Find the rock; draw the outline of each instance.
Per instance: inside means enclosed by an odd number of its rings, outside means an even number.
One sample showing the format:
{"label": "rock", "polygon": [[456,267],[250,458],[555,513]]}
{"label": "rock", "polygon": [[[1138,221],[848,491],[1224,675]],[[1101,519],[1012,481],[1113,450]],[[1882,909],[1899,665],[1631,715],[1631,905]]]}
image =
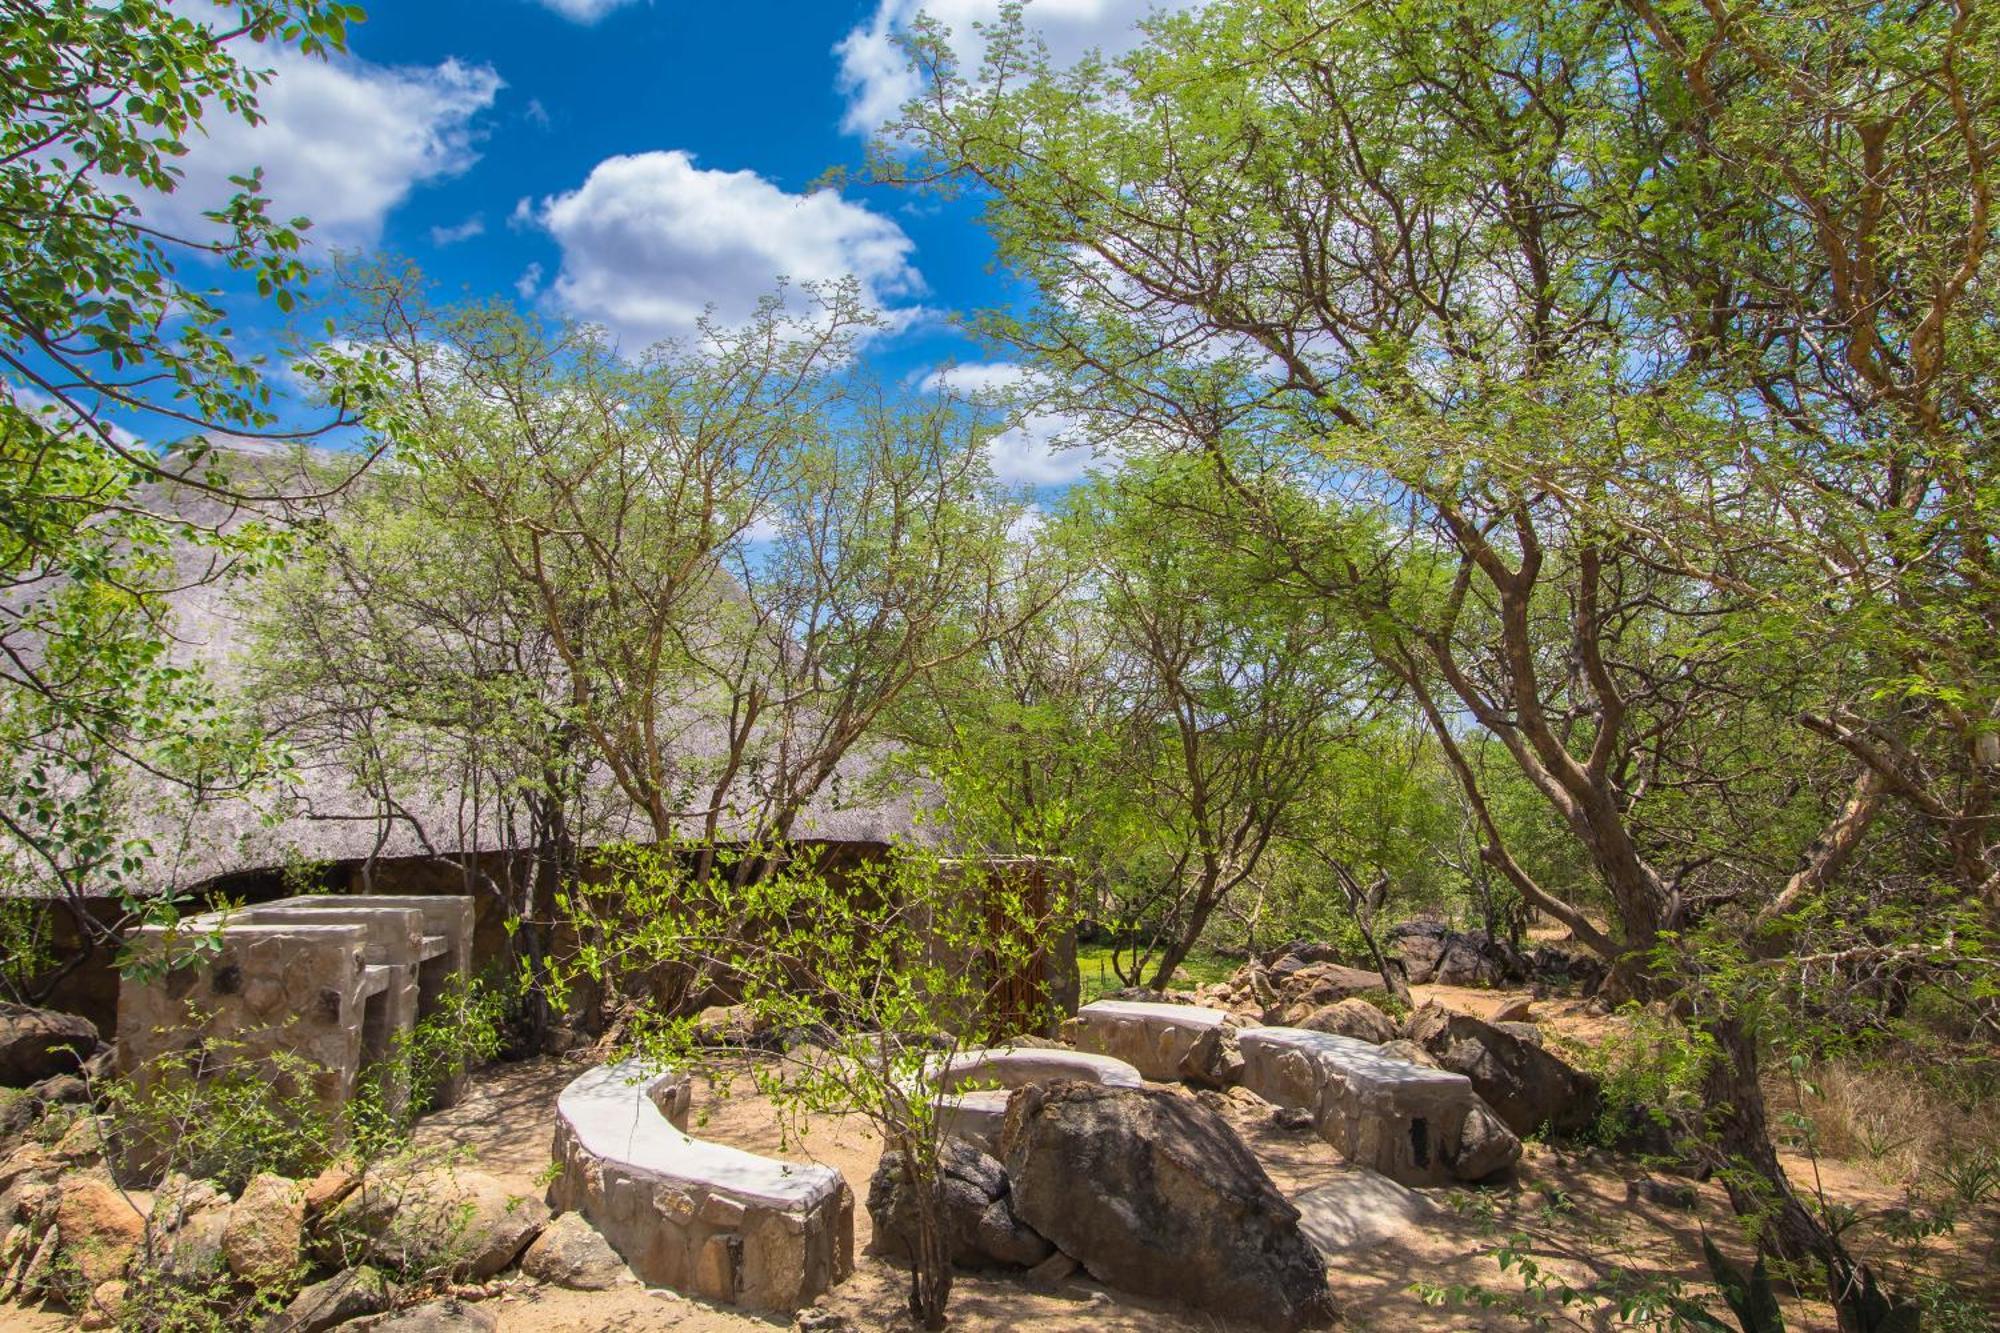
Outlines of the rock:
{"label": "rock", "polygon": [[1280,1331],[1323,1325],[1334,1313],[1322,1259],[1299,1227],[1299,1213],[1280,1193],[1226,1121],[1193,1099],[1161,1092],[1064,1082],[1021,1087],[1011,1098],[1001,1143],[1016,1210],[1023,1220],[1107,1285],[1184,1302],[1193,1307]]}
{"label": "rock", "polygon": [[1280,1106],[1272,1108],[1271,1119],[1274,1125],[1282,1131],[1296,1133],[1313,1132],[1316,1128],[1315,1116],[1308,1110],[1297,1107]]}
{"label": "rock", "polygon": [[1276,988],[1275,1002],[1265,1008],[1264,1021],[1293,1025],[1316,1010],[1348,998],[1373,992],[1387,993],[1380,974],[1330,963],[1313,963],[1302,967],[1282,978],[1273,977]]}
{"label": "rock", "polygon": [[845,1316],[825,1310],[817,1306],[810,1306],[795,1312],[793,1327],[796,1333],[847,1333],[854,1328],[853,1322]]}
{"label": "rock", "polygon": [[93,1290],[78,1323],[78,1329],[105,1329],[115,1327],[126,1301],[128,1283],[122,1280],[112,1280],[101,1283]]}
{"label": "rock", "polygon": [[1383,1055],[1428,1068],[1441,1068],[1437,1060],[1424,1048],[1409,1040],[1400,1038],[1381,1043],[1380,1049]]}
{"label": "rock", "polygon": [[1305,1029],[1347,1036],[1379,1045],[1396,1039],[1398,1035],[1395,1023],[1380,1009],[1363,999],[1349,998],[1316,1010],[1296,1025]]}
{"label": "rock", "polygon": [[1392,928],[1385,936],[1386,947],[1403,963],[1410,984],[1431,983],[1458,986],[1496,986],[1525,975],[1522,962],[1511,948],[1480,931],[1457,932],[1436,921],[1407,921]]}
{"label": "rock", "polygon": [[521,1258],[521,1272],[542,1282],[577,1290],[597,1291],[612,1288],[628,1275],[625,1263],[596,1229],[579,1213],[569,1212],[556,1217],[532,1242]]}
{"label": "rock", "polygon": [[1683,1211],[1693,1210],[1699,1201],[1695,1185],[1684,1181],[1663,1181],[1650,1177],[1627,1182],[1627,1201],[1643,1201],[1660,1207]]}
{"label": "rock", "polygon": [[1027,1271],[1026,1280],[1034,1286],[1045,1289],[1055,1289],[1076,1273],[1080,1266],[1074,1258],[1058,1250],[1047,1259]]}
{"label": "rock", "polygon": [[762,1044],[767,1034],[751,1008],[746,1005],[739,1005],[711,1006],[699,1012],[694,1023],[694,1039],[701,1045],[716,1047],[747,1047]]}
{"label": "rock", "polygon": [[106,1154],[107,1143],[98,1117],[87,1112],[77,1116],[51,1150],[52,1155],[73,1167],[89,1166],[102,1161]]}
{"label": "rock", "polygon": [[1264,954],[1263,963],[1274,972],[1287,972],[1312,963],[1327,962],[1339,963],[1342,958],[1341,950],[1328,943],[1296,939]]}
{"label": "rock", "polygon": [[[947,1138],[940,1147],[947,1249],[955,1266],[1021,1268],[1036,1266],[1049,1257],[1053,1247],[1019,1218],[1013,1204],[1008,1176],[999,1162],[965,1139]],[[874,1252],[907,1260],[916,1250],[915,1201],[906,1186],[902,1154],[886,1151],[870,1181],[867,1207],[874,1226]]]}
{"label": "rock", "polygon": [[338,1161],[327,1166],[311,1181],[306,1184],[303,1194],[303,1203],[308,1217],[316,1217],[347,1197],[359,1182],[361,1178],[351,1164],[345,1161]]}
{"label": "rock", "polygon": [[1179,1072],[1184,1079],[1206,1087],[1223,1088],[1232,1086],[1240,1079],[1244,1065],[1234,1026],[1224,1025],[1202,1031],[1179,1063]]}
{"label": "rock", "polygon": [[1375,1172],[1363,1169],[1337,1173],[1329,1182],[1301,1192],[1292,1198],[1302,1215],[1301,1227],[1323,1253],[1341,1253],[1366,1249],[1424,1225],[1437,1209],[1421,1194]]}
{"label": "rock", "polygon": [[371,1326],[372,1333],[488,1333],[497,1328],[497,1317],[488,1311],[448,1298],[411,1307]]}
{"label": "rock", "polygon": [[514,1192],[490,1175],[475,1171],[438,1168],[399,1177],[371,1176],[328,1215],[330,1233],[369,1238],[377,1253],[399,1268],[442,1268],[456,1275],[482,1280],[510,1265],[550,1218],[549,1206],[540,1199]]}
{"label": "rock", "polygon": [[303,1190],[297,1182],[271,1173],[261,1173],[250,1180],[230,1210],[221,1245],[224,1261],[235,1276],[264,1288],[290,1285],[300,1264],[305,1211]]}
{"label": "rock", "polygon": [[1516,1162],[1521,1155],[1521,1144],[1518,1138],[1490,1107],[1482,1104],[1472,1107],[1460,1127],[1456,1168],[1464,1179],[1473,1180],[1485,1179]]}
{"label": "rock", "polygon": [[1550,1053],[1478,1019],[1426,1003],[1410,1020],[1410,1037],[1435,1057],[1441,1067],[1467,1076],[1480,1096],[1515,1134],[1528,1135],[1546,1124],[1559,1132],[1573,1132],[1587,1125],[1596,1112],[1596,1082]]}
{"label": "rock", "polygon": [[1516,997],[1503,1003],[1489,1016],[1488,1021],[1496,1025],[1508,1023],[1527,1023],[1531,1021],[1532,1004],[1529,997]]}
{"label": "rock", "polygon": [[0,1086],[25,1087],[57,1075],[75,1074],[84,1061],[95,1053],[101,1041],[93,1023],[79,1016],[10,1003],[0,1003]]}
{"label": "rock", "polygon": [[45,1220],[43,1215],[52,1211],[56,1196],[54,1185],[64,1166],[37,1145],[29,1144],[19,1148],[0,1163],[0,1230],[16,1222]]}
{"label": "rock", "polygon": [[1540,1028],[1537,1024],[1528,1022],[1493,1023],[1494,1027],[1528,1044],[1540,1048],[1542,1044],[1542,1036]]}
{"label": "rock", "polygon": [[91,1287],[123,1277],[144,1239],[145,1219],[122,1193],[105,1181],[92,1177],[71,1175],[60,1182],[55,1217],[61,1250]]}
{"label": "rock", "polygon": [[83,1103],[90,1100],[90,1088],[83,1078],[73,1074],[57,1074],[32,1085],[27,1091],[33,1099],[45,1105]]}
{"label": "rock", "polygon": [[344,1271],[303,1289],[283,1311],[265,1320],[260,1333],[320,1333],[353,1320],[387,1310],[394,1296],[393,1287],[378,1270],[365,1266]]}
{"label": "rock", "polygon": [[218,1274],[226,1268],[221,1248],[230,1213],[230,1197],[210,1181],[190,1179],[179,1173],[171,1173],[155,1193],[150,1217],[156,1251],[166,1272],[185,1277]]}

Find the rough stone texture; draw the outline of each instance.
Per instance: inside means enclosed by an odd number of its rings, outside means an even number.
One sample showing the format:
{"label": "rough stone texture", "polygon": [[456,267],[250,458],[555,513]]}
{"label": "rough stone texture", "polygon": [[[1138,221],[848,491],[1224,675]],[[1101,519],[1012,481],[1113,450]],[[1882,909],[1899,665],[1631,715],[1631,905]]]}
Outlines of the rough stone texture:
{"label": "rough stone texture", "polygon": [[454,1299],[432,1301],[400,1312],[372,1326],[373,1333],[488,1333],[497,1328],[497,1316],[475,1305],[466,1304]]}
{"label": "rough stone texture", "polygon": [[997,1153],[1011,1089],[1002,1088],[940,1094],[936,1104],[943,1136],[964,1139],[987,1153]]}
{"label": "rough stone texture", "polygon": [[1409,1037],[1430,1052],[1444,1068],[1463,1075],[1516,1135],[1526,1135],[1545,1125],[1564,1132],[1582,1128],[1596,1115],[1596,1082],[1549,1052],[1478,1019],[1426,1003],[1411,1017]]}
{"label": "rough stone texture", "polygon": [[1518,996],[1505,1002],[1493,1012],[1488,1021],[1495,1024],[1516,1023],[1530,1023],[1532,1019],[1532,1003],[1528,997]]}
{"label": "rough stone texture", "polygon": [[1013,1094],[1002,1145],[1016,1213],[1106,1285],[1181,1301],[1207,1311],[1279,1331],[1322,1325],[1333,1314],[1322,1259],[1299,1227],[1299,1217],[1225,1120],[1190,1098],[1162,1090],[1137,1090],[1068,1082],[1025,1087]]}
{"label": "rough stone texture", "polygon": [[90,1020],[74,1015],[9,1003],[0,1003],[0,1086],[25,1087],[58,1075],[73,1075],[99,1046],[99,1033]]}
{"label": "rough stone texture", "polygon": [[61,1250],[74,1264],[90,1287],[123,1277],[144,1238],[145,1219],[126,1197],[107,1182],[96,1178],[72,1176],[61,1181],[54,1215]]}
{"label": "rough stone texture", "polygon": [[520,1268],[525,1275],[550,1284],[577,1290],[599,1291],[611,1288],[629,1275],[624,1262],[601,1234],[579,1213],[564,1213],[549,1224],[523,1254]]}
{"label": "rough stone texture", "polygon": [[437,1168],[398,1177],[372,1177],[329,1214],[326,1231],[335,1235],[358,1232],[373,1238],[386,1252],[399,1253],[413,1266],[445,1265],[454,1275],[480,1281],[508,1267],[548,1221],[551,1209],[541,1200],[512,1191],[498,1179],[478,1171]]}
{"label": "rough stone texture", "polygon": [[1405,1038],[1399,1038],[1381,1044],[1379,1048],[1381,1054],[1426,1068],[1438,1069],[1443,1067],[1424,1048]]}
{"label": "rough stone texture", "polygon": [[1386,947],[1402,961],[1410,984],[1432,983],[1459,986],[1496,986],[1525,975],[1521,960],[1509,947],[1479,931],[1458,932],[1434,921],[1411,921],[1394,926],[1386,935]]}
{"label": "rough stone texture", "polygon": [[1320,1009],[1354,996],[1387,992],[1380,974],[1329,962],[1303,964],[1288,973],[1273,969],[1263,975],[1267,997],[1262,1014],[1264,1022],[1293,1025]]}
{"label": "rough stone texture", "polygon": [[379,1271],[366,1266],[342,1272],[302,1290],[283,1311],[267,1319],[261,1327],[261,1333],[321,1333],[352,1320],[387,1310],[393,1295],[393,1287]]}
{"label": "rough stone texture", "polygon": [[592,1070],[570,1083],[559,1096],[553,1157],[562,1169],[549,1194],[556,1208],[579,1212],[595,1225],[641,1281],[723,1302],[772,1311],[793,1311],[850,1274],[853,1268],[853,1196],[837,1171],[821,1166],[786,1163],[691,1138],[684,1132],[690,1084],[685,1076],[629,1061]]}
{"label": "rough stone texture", "polygon": [[275,1285],[290,1280],[300,1261],[305,1212],[303,1190],[297,1182],[271,1173],[261,1173],[250,1180],[229,1212],[221,1240],[222,1255],[232,1274],[259,1285]]}
{"label": "rough stone texture", "polygon": [[1228,1038],[1230,1015],[1224,1011],[1184,1004],[1101,1000],[1081,1008],[1065,1030],[1080,1050],[1116,1058],[1133,1066],[1148,1080],[1171,1081],[1186,1078],[1212,1083],[1225,1082],[1228,1063],[1226,1052],[1233,1048],[1233,1038]]}
{"label": "rough stone texture", "polygon": [[1078,1080],[1104,1086],[1143,1087],[1141,1072],[1127,1062],[1110,1056],[1057,1048],[987,1048],[962,1051],[953,1056],[939,1077],[939,1089],[949,1092],[976,1085],[997,1085],[1005,1089],[1058,1080]]}
{"label": "rough stone texture", "polygon": [[1424,1224],[1437,1209],[1426,1197],[1377,1173],[1365,1170],[1341,1171],[1329,1181],[1293,1196],[1293,1204],[1301,1210],[1303,1230],[1323,1253],[1341,1253],[1367,1249]]}
{"label": "rough stone texture", "polygon": [[1395,1023],[1380,1009],[1363,999],[1350,998],[1314,1011],[1297,1025],[1305,1030],[1332,1033],[1379,1045],[1397,1039],[1398,1033]]}
{"label": "rough stone texture", "polygon": [[768,1034],[759,1023],[753,1010],[746,1004],[711,1006],[702,1010],[695,1020],[694,1038],[703,1045],[721,1047],[750,1047],[765,1044]]}
{"label": "rough stone texture", "polygon": [[1244,1086],[1273,1103],[1310,1112],[1320,1135],[1347,1159],[1406,1185],[1421,1186],[1480,1179],[1514,1162],[1521,1145],[1480,1100],[1467,1077],[1449,1071],[1426,1068],[1386,1055],[1378,1048],[1349,1037],[1272,1026],[1243,1032],[1240,1039],[1246,1062]]}
{"label": "rough stone texture", "polygon": [[[203,1038],[223,1044],[233,1060],[268,1067],[280,1051],[303,1059],[310,1067],[308,1092],[331,1115],[352,1096],[363,1067],[391,1054],[396,1038],[439,1005],[453,979],[467,976],[472,930],[472,899],[460,896],[306,897],[190,918],[171,933],[151,926],[136,933],[132,949],[153,963],[212,936],[219,949],[188,965],[128,970],[118,992],[118,1066],[142,1095],[163,1078],[177,1075],[160,1060]],[[135,1142],[124,1145],[129,1165],[140,1168],[158,1161],[165,1145]],[[433,1106],[450,1105],[464,1087],[462,1070],[433,1097]],[[392,1108],[407,1091],[391,1087]]]}
{"label": "rough stone texture", "polygon": [[316,1217],[343,1200],[360,1183],[360,1177],[352,1166],[345,1162],[336,1162],[327,1166],[311,1181],[306,1183],[302,1197],[308,1217]]}
{"label": "rough stone texture", "polygon": [[[1019,1219],[1013,1207],[1007,1174],[996,1159],[962,1139],[946,1138],[940,1148],[946,1244],[953,1265],[970,1268],[1030,1268],[1048,1259],[1054,1250],[1050,1243]],[[866,1205],[873,1223],[873,1252],[906,1260],[915,1256],[917,1204],[907,1182],[901,1153],[886,1151],[871,1178]]]}

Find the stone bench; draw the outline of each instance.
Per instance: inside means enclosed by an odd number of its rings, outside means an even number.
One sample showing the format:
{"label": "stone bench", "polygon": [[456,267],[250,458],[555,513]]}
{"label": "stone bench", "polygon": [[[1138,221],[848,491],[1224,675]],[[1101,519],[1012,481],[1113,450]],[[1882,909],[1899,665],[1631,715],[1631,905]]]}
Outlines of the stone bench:
{"label": "stone bench", "polygon": [[1245,1064],[1241,1085],[1267,1100],[1311,1113],[1319,1134],[1348,1160],[1406,1185],[1421,1186],[1482,1179],[1514,1163],[1520,1155],[1520,1141],[1476,1094],[1465,1076],[1396,1059],[1362,1040],[1282,1026],[1240,1031],[1238,1041]]}
{"label": "stone bench", "polygon": [[570,1083],[559,1096],[553,1155],[561,1170],[549,1193],[553,1208],[578,1211],[596,1227],[642,1281],[720,1302],[788,1314],[847,1277],[853,1271],[853,1197],[841,1174],[826,1166],[785,1162],[693,1138],[684,1131],[692,1088],[686,1076],[629,1061],[595,1068]]}
{"label": "stone bench", "polygon": [[[939,1078],[938,1112],[944,1133],[971,1140],[990,1154],[996,1153],[1009,1099],[1014,1089],[1038,1082],[1073,1080],[1109,1086],[1142,1087],[1145,1083],[1138,1070],[1121,1060],[1099,1054],[1058,1049],[1021,1047],[980,1049],[962,1052],[953,1057]],[[966,1088],[968,1084],[999,1084],[999,1088]]]}
{"label": "stone bench", "polygon": [[1068,1030],[1080,1050],[1114,1057],[1133,1065],[1147,1080],[1172,1081],[1200,1074],[1205,1063],[1201,1046],[1225,1029],[1230,1015],[1220,1010],[1173,1003],[1101,1000],[1080,1008]]}

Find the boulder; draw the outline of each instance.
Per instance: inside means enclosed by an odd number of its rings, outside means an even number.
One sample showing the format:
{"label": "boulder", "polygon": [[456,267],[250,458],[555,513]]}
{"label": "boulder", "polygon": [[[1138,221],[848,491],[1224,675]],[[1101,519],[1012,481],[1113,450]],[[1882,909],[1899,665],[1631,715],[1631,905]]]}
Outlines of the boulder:
{"label": "boulder", "polygon": [[1550,1053],[1486,1022],[1427,1003],[1411,1019],[1408,1036],[1432,1055],[1442,1068],[1465,1075],[1481,1097],[1516,1135],[1528,1135],[1546,1124],[1559,1132],[1572,1132],[1585,1127],[1596,1114],[1596,1081]]}
{"label": "boulder", "polygon": [[[1012,1203],[1009,1178],[999,1162],[965,1139],[945,1138],[940,1149],[946,1241],[953,1265],[970,1268],[1032,1268],[1048,1259],[1054,1247],[1019,1218]],[[909,1187],[901,1153],[886,1151],[871,1179],[866,1205],[874,1226],[873,1249],[880,1255],[908,1259],[916,1252],[916,1201]]]}
{"label": "boulder", "polygon": [[1539,1025],[1529,1022],[1510,1022],[1494,1022],[1495,1028],[1531,1045],[1538,1047],[1542,1046],[1542,1034]]}
{"label": "boulder", "polygon": [[61,1249],[91,1288],[123,1277],[144,1239],[145,1220],[127,1197],[103,1179],[73,1175],[61,1181],[54,1215]]}
{"label": "boulder", "polygon": [[1504,1002],[1489,1016],[1488,1021],[1497,1025],[1509,1023],[1529,1023],[1532,1019],[1532,1007],[1531,998],[1524,996],[1517,996]]}
{"label": "boulder", "polygon": [[57,1075],[75,1074],[84,1061],[93,1055],[100,1043],[98,1031],[90,1021],[75,1015],[10,1003],[0,1003],[0,1086],[26,1087]]}
{"label": "boulder", "polygon": [[289,1178],[266,1172],[252,1178],[230,1210],[221,1239],[221,1254],[230,1271],[241,1279],[265,1288],[290,1285],[300,1264],[305,1212],[303,1187]]}
{"label": "boulder", "polygon": [[1351,997],[1373,993],[1387,993],[1379,973],[1322,962],[1304,965],[1288,975],[1270,974],[1273,994],[1262,1015],[1264,1022],[1294,1026],[1316,1011]]}
{"label": "boulder", "polygon": [[1380,1009],[1363,999],[1350,998],[1315,1010],[1296,1025],[1307,1030],[1331,1033],[1351,1037],[1378,1045],[1397,1039],[1398,1034],[1395,1023]]}
{"label": "boulder", "polygon": [[372,1326],[372,1333],[489,1333],[497,1327],[497,1316],[474,1305],[465,1304],[456,1299],[447,1298],[433,1301],[401,1311]]}
{"label": "boulder", "polygon": [[1410,984],[1437,984],[1457,986],[1496,986],[1525,976],[1523,961],[1510,947],[1480,931],[1453,931],[1438,921],[1402,922],[1385,934],[1385,947],[1403,963]]}
{"label": "boulder", "polygon": [[352,1165],[344,1161],[338,1161],[328,1165],[312,1180],[306,1183],[303,1194],[303,1200],[308,1217],[317,1217],[346,1198],[360,1182],[360,1176]]}
{"label": "boulder", "polygon": [[710,1006],[699,1013],[694,1022],[693,1037],[698,1044],[715,1047],[749,1047],[763,1044],[768,1036],[751,1007],[741,1004],[722,1006]]}
{"label": "boulder", "polygon": [[442,1267],[456,1275],[479,1281],[509,1266],[548,1221],[550,1208],[540,1199],[511,1190],[494,1177],[477,1171],[437,1168],[397,1177],[371,1177],[328,1214],[328,1230],[335,1238],[361,1236],[372,1242],[375,1253],[390,1258],[402,1268]]}
{"label": "boulder", "polygon": [[540,1281],[575,1290],[597,1291],[612,1288],[629,1274],[624,1261],[580,1213],[568,1212],[556,1217],[529,1246],[521,1260],[521,1272]]}
{"label": "boulder", "polygon": [[109,1329],[115,1327],[126,1304],[129,1284],[123,1280],[111,1280],[99,1284],[91,1293],[77,1324],[79,1330]]}
{"label": "boulder", "polygon": [[1312,963],[1341,961],[1343,953],[1335,946],[1328,943],[1300,939],[1288,942],[1266,953],[1263,958],[1264,965],[1276,972],[1284,973]]}
{"label": "boulder", "polygon": [[1438,1069],[1442,1067],[1434,1057],[1422,1047],[1406,1039],[1398,1038],[1381,1044],[1379,1049],[1383,1055],[1425,1068]]}
{"label": "boulder", "polygon": [[387,1310],[394,1295],[392,1286],[379,1271],[366,1266],[344,1271],[302,1290],[283,1311],[267,1319],[261,1327],[260,1333],[321,1333],[353,1320]]}
{"label": "boulder", "polygon": [[1024,1087],[1011,1098],[1003,1138],[1003,1154],[1018,1216],[1107,1285],[1179,1301],[1205,1311],[1280,1331],[1323,1325],[1334,1313],[1322,1259],[1300,1227],[1300,1217],[1224,1119],[1192,1098],[1167,1092],[1065,1082]]}
{"label": "boulder", "polygon": [[155,1193],[150,1218],[154,1233],[156,1252],[161,1258],[164,1271],[184,1276],[216,1274],[224,1270],[223,1239],[230,1217],[230,1197],[210,1181],[191,1179],[179,1173],[171,1173]]}

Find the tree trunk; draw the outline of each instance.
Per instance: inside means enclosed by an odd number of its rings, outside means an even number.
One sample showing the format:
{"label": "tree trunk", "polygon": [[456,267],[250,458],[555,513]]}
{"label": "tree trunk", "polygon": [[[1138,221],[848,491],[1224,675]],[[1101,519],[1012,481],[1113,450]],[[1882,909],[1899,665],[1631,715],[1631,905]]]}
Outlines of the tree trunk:
{"label": "tree trunk", "polygon": [[1708,1145],[1737,1216],[1751,1219],[1759,1246],[1787,1262],[1815,1265],[1822,1271],[1828,1300],[1836,1307],[1843,1333],[1864,1333],[1860,1303],[1862,1271],[1838,1240],[1799,1198],[1790,1185],[1769,1135],[1755,1039],[1735,1017],[1719,1017],[1706,1026],[1718,1045],[1718,1055],[1707,1076],[1703,1091],[1714,1141]]}
{"label": "tree trunk", "polygon": [[945,1235],[942,1184],[934,1161],[927,1175],[918,1175],[919,1149],[907,1142],[902,1153],[916,1205],[917,1221],[909,1300],[910,1313],[924,1329],[940,1329],[946,1326],[946,1309],[953,1281],[951,1260]]}

